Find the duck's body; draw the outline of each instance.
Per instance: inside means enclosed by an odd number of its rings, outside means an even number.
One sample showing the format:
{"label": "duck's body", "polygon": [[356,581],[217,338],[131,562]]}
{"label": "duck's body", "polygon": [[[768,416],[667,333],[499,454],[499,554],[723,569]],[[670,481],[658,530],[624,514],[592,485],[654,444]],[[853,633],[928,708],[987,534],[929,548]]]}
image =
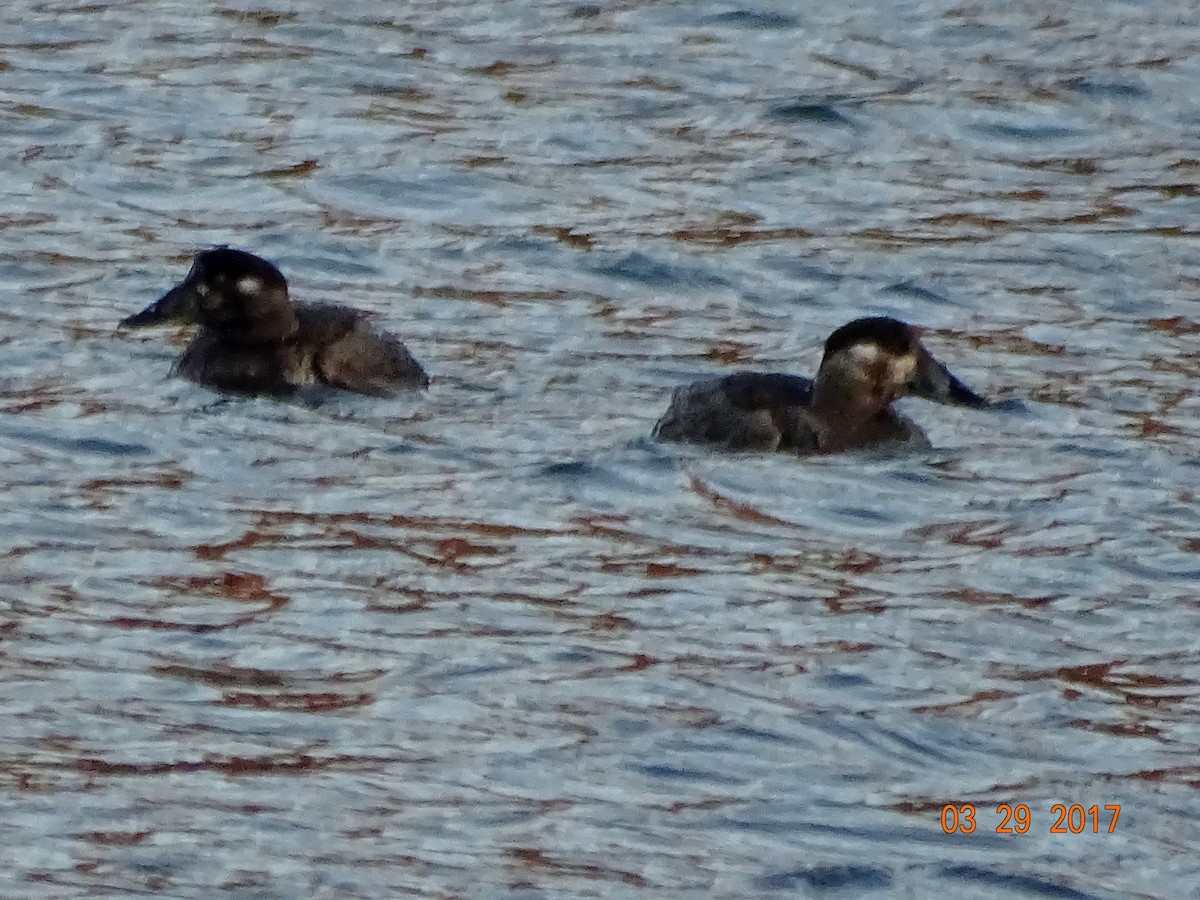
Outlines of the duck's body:
{"label": "duck's body", "polygon": [[218,390],[236,393],[286,395],[303,386],[324,385],[369,395],[386,396],[405,388],[424,388],[429,378],[399,340],[374,330],[359,311],[335,304],[295,303],[296,325],[286,336],[264,340],[240,340],[225,331],[202,327],[172,369],[173,373]]}
{"label": "duck's body", "polygon": [[221,391],[248,394],[286,395],[306,385],[323,385],[378,396],[429,385],[426,373],[398,339],[373,329],[361,312],[341,305],[291,302],[283,276],[270,262],[243,251],[222,247],[200,253],[186,279],[148,308],[122,321],[122,327],[139,327],[173,322],[200,325],[200,329],[172,370],[196,383]]}
{"label": "duck's body", "polygon": [[674,390],[668,409],[653,429],[656,439],[710,445],[729,450],[783,451],[801,454],[827,453],[891,443],[929,445],[923,430],[891,406],[896,399],[910,393],[940,402],[975,407],[987,406],[987,401],[975,394],[930,355],[920,342],[917,328],[883,316],[856,320],[835,331],[826,342],[824,357],[815,379],[780,373],[742,372],[693,383]]}
{"label": "duck's body", "polygon": [[[673,393],[669,409],[656,425],[654,435],[658,440],[708,444],[732,451],[776,451],[803,454],[819,453],[824,449],[820,435],[807,413],[812,399],[813,381],[807,377],[789,374],[744,371],[726,376],[693,383],[680,388]],[[924,432],[912,421],[889,407],[862,423],[854,432],[855,445],[866,446],[888,442],[927,443]]]}

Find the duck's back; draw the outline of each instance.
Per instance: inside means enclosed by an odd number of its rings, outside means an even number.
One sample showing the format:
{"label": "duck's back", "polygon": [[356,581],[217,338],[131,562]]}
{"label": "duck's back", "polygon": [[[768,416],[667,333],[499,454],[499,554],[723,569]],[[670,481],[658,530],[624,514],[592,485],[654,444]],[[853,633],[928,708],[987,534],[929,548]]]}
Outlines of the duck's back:
{"label": "duck's back", "polygon": [[292,342],[309,358],[313,379],[332,386],[368,395],[388,395],[398,390],[424,388],[429,384],[428,376],[400,340],[390,335],[376,331],[359,311],[339,305],[312,303],[295,304],[300,328]]}
{"label": "duck's back", "polygon": [[274,340],[240,341],[235,334],[210,328],[202,328],[176,364],[174,372],[200,384],[222,391],[246,394],[287,395],[304,386],[323,384],[367,395],[386,396],[401,390],[427,387],[429,379],[423,369],[398,339],[373,329],[360,311],[333,304],[298,303],[294,306],[299,325],[293,334]]}
{"label": "duck's back", "polygon": [[807,452],[817,449],[816,439],[802,414],[811,400],[812,381],[802,376],[777,373],[739,372],[728,376],[696,382],[676,389],[666,412],[655,426],[654,435],[658,440],[716,445],[731,450],[788,450]]}

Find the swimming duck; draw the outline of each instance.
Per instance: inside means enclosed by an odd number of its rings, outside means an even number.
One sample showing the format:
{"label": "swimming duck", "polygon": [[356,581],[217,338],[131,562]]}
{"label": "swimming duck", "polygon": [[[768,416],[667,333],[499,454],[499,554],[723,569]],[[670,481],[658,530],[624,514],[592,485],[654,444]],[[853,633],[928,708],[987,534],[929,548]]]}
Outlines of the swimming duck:
{"label": "swimming duck", "polygon": [[224,246],[200,252],[185,279],[147,308],[122,320],[121,327],[135,328],[168,323],[199,324],[200,330],[171,370],[195,382],[218,390],[246,394],[287,395],[302,386],[321,384],[369,395],[387,396],[401,389],[425,388],[430,381],[420,365],[397,338],[374,330],[361,312],[341,305],[291,302],[285,278],[273,264],[253,254]]}
{"label": "swimming duck", "polygon": [[731,450],[785,451],[802,454],[829,453],[895,442],[929,446],[927,436],[913,421],[893,410],[892,403],[907,393],[943,403],[979,408],[991,405],[964,384],[922,346],[919,329],[891,317],[859,318],[835,330],[825,342],[823,357],[815,378],[775,373],[741,372],[676,388],[667,411],[655,426],[654,435],[658,440],[708,444]]}

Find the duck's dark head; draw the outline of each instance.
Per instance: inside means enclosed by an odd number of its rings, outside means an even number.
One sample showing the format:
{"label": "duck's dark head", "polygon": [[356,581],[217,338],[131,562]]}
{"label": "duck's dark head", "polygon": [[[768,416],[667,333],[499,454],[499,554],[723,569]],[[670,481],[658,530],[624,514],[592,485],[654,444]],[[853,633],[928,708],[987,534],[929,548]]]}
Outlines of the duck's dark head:
{"label": "duck's dark head", "polygon": [[242,340],[272,340],[288,336],[297,326],[295,312],[289,299],[286,281],[278,269],[268,261],[247,252],[227,247],[218,247],[198,254],[186,278],[144,310],[122,320],[120,326],[133,328],[172,323],[201,325],[207,328],[228,332]]}
{"label": "duck's dark head", "polygon": [[941,403],[978,408],[988,406],[988,401],[971,390],[926,350],[921,342],[919,329],[891,317],[869,317],[855,320],[835,330],[826,341],[824,354],[816,381],[816,390],[827,401],[839,401],[882,410],[901,397],[910,394]]}

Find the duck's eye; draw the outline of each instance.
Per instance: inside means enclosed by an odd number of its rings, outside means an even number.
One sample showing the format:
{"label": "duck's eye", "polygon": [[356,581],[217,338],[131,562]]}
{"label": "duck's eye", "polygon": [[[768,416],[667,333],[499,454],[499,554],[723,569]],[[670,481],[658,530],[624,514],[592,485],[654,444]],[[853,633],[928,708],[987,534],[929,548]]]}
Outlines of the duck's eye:
{"label": "duck's eye", "polygon": [[258,293],[262,288],[262,280],[254,276],[244,276],[236,282],[236,287],[239,293],[249,295]]}

